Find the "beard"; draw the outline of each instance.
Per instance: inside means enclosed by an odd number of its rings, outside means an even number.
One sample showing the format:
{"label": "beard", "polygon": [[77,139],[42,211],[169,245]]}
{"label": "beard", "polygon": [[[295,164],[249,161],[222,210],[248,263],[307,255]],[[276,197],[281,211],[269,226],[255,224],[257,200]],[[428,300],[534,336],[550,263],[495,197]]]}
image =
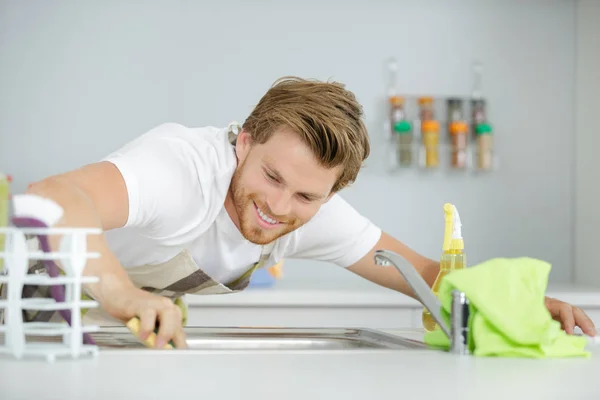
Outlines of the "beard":
{"label": "beard", "polygon": [[[265,245],[270,243],[282,236],[301,227],[305,222],[292,216],[278,216],[272,213],[266,203],[260,200],[260,196],[254,193],[248,193],[240,183],[243,169],[243,163],[234,173],[231,182],[229,191],[234,208],[238,218],[240,231],[244,238],[252,243],[259,245]],[[255,204],[258,208],[267,213],[279,222],[278,226],[270,229],[265,229],[258,225]]]}

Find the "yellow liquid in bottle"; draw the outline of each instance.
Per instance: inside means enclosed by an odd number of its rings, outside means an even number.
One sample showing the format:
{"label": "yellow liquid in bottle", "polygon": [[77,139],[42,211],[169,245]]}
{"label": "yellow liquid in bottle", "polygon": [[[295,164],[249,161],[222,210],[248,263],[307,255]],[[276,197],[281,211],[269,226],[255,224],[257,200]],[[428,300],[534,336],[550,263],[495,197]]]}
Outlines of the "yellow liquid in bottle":
{"label": "yellow liquid in bottle", "polygon": [[[451,272],[458,269],[464,268],[466,261],[466,257],[464,253],[459,253],[455,250],[451,250],[448,254],[443,254],[440,260],[440,271],[432,287],[432,292],[437,296],[442,279]],[[435,320],[427,309],[424,309],[422,315],[422,323],[425,330],[429,332],[439,328]]]}

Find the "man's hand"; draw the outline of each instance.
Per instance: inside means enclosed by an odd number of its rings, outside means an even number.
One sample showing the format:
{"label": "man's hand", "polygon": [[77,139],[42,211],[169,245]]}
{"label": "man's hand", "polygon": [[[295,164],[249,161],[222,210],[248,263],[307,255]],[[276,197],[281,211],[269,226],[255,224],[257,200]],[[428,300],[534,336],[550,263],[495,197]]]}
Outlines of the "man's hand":
{"label": "man's hand", "polygon": [[155,347],[159,349],[163,348],[168,342],[172,340],[176,348],[187,348],[187,344],[182,322],[182,310],[168,298],[150,293],[132,286],[128,286],[117,290],[113,290],[114,295],[105,295],[102,304],[103,309],[114,317],[125,323],[133,317],[138,317],[140,320],[140,337],[143,341],[153,332],[157,322],[159,323],[159,328],[156,340]]}
{"label": "man's hand", "polygon": [[573,334],[576,326],[580,327],[583,333],[590,336],[594,336],[597,334],[595,326],[592,320],[588,317],[584,311],[567,303],[561,301],[550,297],[545,297],[545,304],[553,319],[561,323],[561,327],[569,334]]}

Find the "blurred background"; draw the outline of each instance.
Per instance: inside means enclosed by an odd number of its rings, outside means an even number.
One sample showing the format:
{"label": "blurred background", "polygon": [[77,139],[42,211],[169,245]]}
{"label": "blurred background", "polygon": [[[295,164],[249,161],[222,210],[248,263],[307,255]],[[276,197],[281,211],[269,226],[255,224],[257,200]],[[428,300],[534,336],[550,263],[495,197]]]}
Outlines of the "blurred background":
{"label": "blurred background", "polygon": [[[0,171],[12,175],[12,192],[22,192],[30,182],[97,160],[158,124],[172,121],[189,126],[223,126],[234,120],[242,122],[271,84],[280,76],[291,75],[344,82],[363,104],[372,142],[372,152],[358,181],[342,195],[363,214],[414,249],[434,259],[440,256],[444,225],[443,206],[446,201],[456,205],[461,217],[468,261],[472,265],[493,257],[530,256],[552,263],[551,283],[600,286],[600,267],[595,253],[599,219],[596,153],[600,133],[594,116],[600,107],[600,2],[557,0],[427,0],[378,0],[274,2],[264,0],[180,1],[148,1],[0,0]],[[464,119],[471,121],[470,101],[474,88],[474,64],[481,67],[479,92],[485,101],[485,118],[492,128],[494,167],[482,172],[472,168],[453,170],[444,161],[446,101],[454,96],[465,100]],[[419,154],[418,96],[433,97],[440,122],[440,166],[429,172],[416,162],[404,168],[396,162],[398,137],[389,131],[390,59],[396,60],[395,95],[403,97],[407,118],[413,125],[413,147]],[[359,279],[338,267],[302,260],[286,260],[282,282],[352,285]],[[477,140],[469,130],[469,144],[477,148]]]}

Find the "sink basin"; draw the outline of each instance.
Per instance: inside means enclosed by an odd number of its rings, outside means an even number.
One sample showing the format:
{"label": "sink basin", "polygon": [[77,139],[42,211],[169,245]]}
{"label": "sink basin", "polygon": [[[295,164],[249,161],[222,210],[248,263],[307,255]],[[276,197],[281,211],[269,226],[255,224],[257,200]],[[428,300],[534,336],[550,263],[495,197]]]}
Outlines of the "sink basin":
{"label": "sink basin", "polygon": [[[348,350],[357,349],[420,350],[428,348],[425,344],[418,341],[368,329],[324,328],[275,328],[251,327],[247,328],[229,327],[186,327],[185,330],[189,348],[195,350]],[[90,333],[100,348],[126,349],[145,348],[125,327],[103,327],[98,332]]]}

